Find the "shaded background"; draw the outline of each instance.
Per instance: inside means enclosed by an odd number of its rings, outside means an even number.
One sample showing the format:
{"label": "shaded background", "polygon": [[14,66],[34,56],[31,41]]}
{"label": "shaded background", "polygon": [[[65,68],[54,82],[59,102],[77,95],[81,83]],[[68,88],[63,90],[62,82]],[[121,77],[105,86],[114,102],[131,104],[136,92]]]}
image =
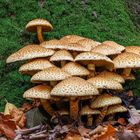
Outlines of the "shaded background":
{"label": "shaded background", "polygon": [[[33,85],[29,84],[30,78],[29,76],[24,76],[18,73],[18,69],[21,63],[7,64],[5,62],[7,57],[12,53],[16,51],[25,45],[32,43],[38,43],[36,38],[36,34],[31,34],[25,31],[25,27],[28,22],[29,21],[35,18],[46,18],[53,24],[54,30],[44,35],[46,39],[51,39],[55,38],[58,39],[65,35],[70,34],[75,34],[83,36],[88,37],[101,42],[107,40],[112,40],[117,42],[125,46],[134,45],[140,45],[140,23],[137,21],[140,21],[140,4],[139,0],[45,0],[0,0],[0,111],[2,111],[5,103],[3,96],[5,96],[8,101],[13,103],[18,106],[21,105],[23,101],[22,96],[23,92]],[[140,95],[140,75],[138,71],[136,74],[136,80],[125,84],[125,89],[132,89],[135,93]]]}

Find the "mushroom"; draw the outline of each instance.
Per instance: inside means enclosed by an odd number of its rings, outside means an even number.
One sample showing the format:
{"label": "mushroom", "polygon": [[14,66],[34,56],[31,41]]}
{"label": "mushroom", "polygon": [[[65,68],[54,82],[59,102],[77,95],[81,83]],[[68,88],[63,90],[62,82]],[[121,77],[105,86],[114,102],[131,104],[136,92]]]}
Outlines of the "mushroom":
{"label": "mushroom", "polygon": [[130,52],[140,55],[140,46],[129,46],[125,47],[125,52]]}
{"label": "mushroom", "polygon": [[135,80],[136,79],[134,75],[132,74],[128,75],[130,76],[122,75],[121,76],[126,80],[124,81]]}
{"label": "mushroom", "polygon": [[60,96],[69,97],[70,103],[70,114],[71,118],[76,119],[77,119],[78,115],[79,107],[78,108],[79,104],[79,100],[78,97],[85,96],[97,95],[99,94],[97,89],[91,84],[87,82],[83,79],[78,77],[71,77],[67,79],[66,79],[59,83],[53,88],[51,92],[51,96]]}
{"label": "mushroom", "polygon": [[51,107],[49,100],[55,100],[55,98],[50,96],[51,88],[50,86],[46,85],[39,85],[34,87],[33,87],[24,92],[23,97],[29,99],[40,99],[42,105],[45,110],[52,116],[55,114],[55,110]]}
{"label": "mushroom", "polygon": [[104,41],[103,44],[110,46],[111,46],[122,52],[123,51],[125,50],[125,47],[113,41]]}
{"label": "mushroom", "polygon": [[6,61],[8,63],[19,61],[23,60],[27,60],[35,58],[46,57],[50,56],[54,54],[54,50],[44,48],[39,45],[28,45],[24,47],[19,50],[8,57]]}
{"label": "mushroom", "polygon": [[55,67],[51,67],[49,68],[48,68],[39,72],[32,76],[31,81],[31,82],[35,83],[39,83],[47,81],[50,81],[52,86],[54,86],[56,83],[56,81],[60,81],[65,79],[71,76],[70,74],[64,71],[59,68]]}
{"label": "mushroom", "polygon": [[31,21],[26,25],[26,30],[30,32],[37,32],[38,39],[40,43],[44,41],[44,39],[42,35],[42,32],[48,32],[52,30],[53,28],[49,21],[48,21],[45,19],[35,19]]}
{"label": "mushroom", "polygon": [[63,67],[66,63],[66,61],[74,61],[73,56],[70,54],[71,53],[66,50],[60,50],[56,52],[55,53],[54,55],[50,57],[50,61],[54,61],[52,62],[57,61],[55,62],[61,61],[61,67]]}
{"label": "mushroom", "polygon": [[100,45],[102,43],[92,40],[93,39],[84,38],[86,39],[82,39],[77,42],[77,44],[79,44],[85,47],[85,45],[87,49],[88,47],[91,51],[93,47],[94,48],[96,46]]}
{"label": "mushroom", "polygon": [[93,116],[91,115],[97,115],[101,113],[99,110],[97,110],[89,108],[88,104],[87,106],[86,104],[83,108],[82,106],[81,113],[82,116],[87,115],[87,124],[88,126],[92,126],[93,122]]}
{"label": "mushroom", "polygon": [[119,54],[113,61],[115,69],[125,68],[124,69],[123,73],[125,76],[129,76],[131,72],[131,69],[134,68],[140,68],[140,55],[128,52],[124,52],[124,53]]}
{"label": "mushroom", "polygon": [[120,98],[116,96],[112,96],[108,94],[104,94],[100,95],[97,97],[96,98],[91,104],[90,107],[93,109],[102,108],[101,113],[97,120],[96,119],[96,124],[100,124],[104,118],[107,112],[108,108],[108,106],[122,103],[122,102],[121,98]]}
{"label": "mushroom", "polygon": [[95,77],[101,77],[115,81],[116,81],[120,83],[125,83],[125,82],[124,78],[120,75],[114,72],[104,71],[102,72],[98,75]]}
{"label": "mushroom", "polygon": [[63,37],[59,40],[66,42],[67,43],[76,43],[80,40],[85,38],[77,35],[67,35]]}
{"label": "mushroom", "polygon": [[77,63],[73,62],[71,62],[67,63],[64,67],[63,65],[62,69],[63,70],[68,73],[69,73],[73,76],[86,76],[90,74],[90,72],[84,67]]}
{"label": "mushroom", "polygon": [[95,66],[105,66],[109,69],[112,70],[114,66],[114,65],[111,59],[104,55],[98,53],[88,52],[84,52],[82,53],[81,53],[75,57],[75,61],[81,62],[82,64],[86,64],[88,65],[88,69],[91,71],[95,71]]}
{"label": "mushroom", "polygon": [[38,72],[42,70],[46,69],[50,67],[54,67],[55,66],[46,59],[44,58],[37,58],[39,59],[34,59],[27,63],[22,65],[19,69],[19,72],[23,74],[26,74],[33,75]]}

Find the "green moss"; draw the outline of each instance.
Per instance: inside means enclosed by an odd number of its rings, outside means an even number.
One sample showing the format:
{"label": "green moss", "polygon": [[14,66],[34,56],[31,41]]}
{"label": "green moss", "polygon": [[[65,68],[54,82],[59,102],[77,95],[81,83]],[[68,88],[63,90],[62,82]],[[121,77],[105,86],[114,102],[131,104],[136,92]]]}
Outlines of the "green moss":
{"label": "green moss", "polygon": [[[62,0],[48,0],[41,4],[41,1],[33,0],[19,0],[21,1],[13,0],[0,0],[0,22],[1,20],[0,29],[0,83],[0,96],[6,95],[7,100],[19,106],[23,101],[22,96],[23,92],[31,86],[29,83],[29,77],[20,75],[18,72],[18,69],[21,63],[11,64],[6,65],[5,61],[8,56],[9,55],[25,45],[31,43],[38,43],[36,38],[36,34],[32,34],[25,31],[25,26],[27,22],[35,18],[46,18],[53,24],[54,28],[52,32],[45,34],[45,39],[59,38],[65,35],[70,34],[76,34],[95,39],[96,41],[112,40],[116,41],[121,44],[125,45],[140,45],[140,33],[134,24],[128,10],[125,0]],[[0,110],[4,109],[3,108],[4,102],[5,101],[1,100],[0,105]],[[136,91],[139,91],[138,87],[136,87]]]}

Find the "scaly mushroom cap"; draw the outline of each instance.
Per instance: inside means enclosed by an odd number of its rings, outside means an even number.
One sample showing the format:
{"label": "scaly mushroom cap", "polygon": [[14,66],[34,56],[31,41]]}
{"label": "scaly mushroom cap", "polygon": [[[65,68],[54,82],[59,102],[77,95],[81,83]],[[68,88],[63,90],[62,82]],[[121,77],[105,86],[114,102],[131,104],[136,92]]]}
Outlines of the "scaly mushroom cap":
{"label": "scaly mushroom cap", "polygon": [[79,96],[83,96],[98,95],[99,94],[97,89],[94,86],[83,79],[78,77],[73,77],[66,79],[57,84],[52,90],[51,93],[52,96],[69,96],[67,97],[75,96],[75,97]]}
{"label": "scaly mushroom cap", "polygon": [[90,107],[93,108],[100,108],[108,106],[122,103],[122,102],[121,98],[120,98],[116,96],[112,96],[108,94],[101,94],[103,95],[99,95],[91,104]]}
{"label": "scaly mushroom cap", "polygon": [[88,63],[86,64],[92,63],[96,65],[97,66],[104,66],[102,65],[108,66],[108,65],[112,67],[114,67],[114,65],[111,59],[104,55],[98,53],[90,52],[82,52],[84,53],[80,53],[80,54],[76,56],[75,61],[80,61],[84,63]]}
{"label": "scaly mushroom cap", "polygon": [[77,63],[73,62],[70,62],[68,63],[62,67],[62,70],[66,71],[66,72],[71,74],[73,76],[85,76],[90,74],[90,72],[84,67]]}
{"label": "scaly mushroom cap", "polygon": [[102,43],[113,47],[120,51],[126,50],[125,49],[125,47],[113,41],[105,41]]}
{"label": "scaly mushroom cap", "polygon": [[102,72],[98,75],[95,77],[101,77],[112,80],[116,81],[120,83],[124,83],[125,82],[124,78],[120,75],[114,72],[102,71],[104,72]]}
{"label": "scaly mushroom cap", "polygon": [[54,40],[45,41],[40,44],[40,46],[41,46],[48,49],[56,49],[54,50],[59,49],[65,49],[66,47],[65,48],[65,43],[59,40],[53,39]]}
{"label": "scaly mushroom cap", "polygon": [[91,109],[88,105],[84,105],[86,106],[82,107],[81,111],[81,115],[96,115],[102,113],[98,110],[95,110]]}
{"label": "scaly mushroom cap", "polygon": [[23,60],[34,59],[32,58],[46,57],[50,56],[54,54],[54,50],[44,48],[38,45],[28,45],[24,47],[19,50],[8,57],[6,61],[8,63],[19,61]]}
{"label": "scaly mushroom cap", "polygon": [[73,61],[74,60],[72,55],[70,54],[71,53],[66,50],[60,50],[56,52],[55,53],[54,55],[50,57],[50,61],[64,61],[62,60]]}
{"label": "scaly mushroom cap", "polygon": [[113,61],[115,69],[116,68],[139,68],[140,66],[140,56],[137,54],[132,53],[128,52],[126,52],[119,54]]}
{"label": "scaly mushroom cap", "polygon": [[87,82],[88,82],[94,85],[96,88],[101,89],[107,89],[118,90],[122,90],[123,89],[122,85],[118,82],[113,80],[107,79],[109,78],[100,77],[96,76],[98,77],[94,77],[87,80]]}
{"label": "scaly mushroom cap", "polygon": [[129,46],[125,47],[125,52],[130,52],[140,55],[140,46]]}
{"label": "scaly mushroom cap", "polygon": [[47,99],[51,99],[50,93],[51,91],[51,87],[47,85],[38,85],[36,86],[31,88],[24,92],[23,97],[26,98],[32,98]]}
{"label": "scaly mushroom cap", "polygon": [[63,37],[59,40],[69,43],[76,43],[80,40],[85,38],[77,35],[68,35]]}
{"label": "scaly mushroom cap", "polygon": [[104,55],[108,55],[106,56],[111,55],[119,54],[122,52],[113,47],[108,45],[102,44],[101,44],[95,47],[91,50],[93,52],[100,53]]}
{"label": "scaly mushroom cap", "polygon": [[82,45],[84,47],[89,48],[89,51],[96,46],[97,46],[102,43],[95,41],[91,39],[86,38],[81,40],[80,40],[76,43]]}
{"label": "scaly mushroom cap", "polygon": [[41,26],[43,31],[43,32],[47,32],[52,30],[53,28],[49,21],[48,21],[45,19],[35,19],[31,21],[26,25],[26,30],[28,30],[30,32],[36,32],[37,30],[37,26]]}
{"label": "scaly mushroom cap", "polygon": [[127,108],[123,107],[125,106],[119,105],[112,105],[114,106],[109,106],[108,110],[106,115],[114,114],[114,113],[127,112]]}
{"label": "scaly mushroom cap", "polygon": [[23,65],[19,68],[19,72],[23,73],[24,74],[34,74],[39,71],[46,69],[50,67],[51,67],[55,66],[46,59],[42,58],[38,58],[38,59],[31,60],[31,61]]}
{"label": "scaly mushroom cap", "polygon": [[31,78],[31,82],[35,83],[39,83],[45,81],[58,81],[63,80],[71,76],[71,75],[64,71],[59,68],[55,67],[51,67],[49,68],[48,68],[39,72],[32,76],[34,77]]}

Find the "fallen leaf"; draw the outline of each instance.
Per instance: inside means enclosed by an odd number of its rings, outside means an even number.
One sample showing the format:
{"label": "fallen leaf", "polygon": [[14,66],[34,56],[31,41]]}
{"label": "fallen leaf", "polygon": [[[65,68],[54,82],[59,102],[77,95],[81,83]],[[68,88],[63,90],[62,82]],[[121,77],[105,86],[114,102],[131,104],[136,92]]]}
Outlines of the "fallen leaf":
{"label": "fallen leaf", "polygon": [[83,126],[79,126],[78,129],[79,132],[82,137],[86,138],[90,138],[89,133],[91,131]]}
{"label": "fallen leaf", "polygon": [[69,132],[64,139],[65,140],[83,140],[80,134],[72,132]]}
{"label": "fallen leaf", "polygon": [[117,122],[122,125],[126,125],[126,122],[124,118],[119,118]]}
{"label": "fallen leaf", "polygon": [[28,103],[24,103],[21,108],[22,111],[26,112],[32,109],[33,107],[34,106]]}
{"label": "fallen leaf", "polygon": [[10,113],[13,109],[17,109],[17,108],[14,104],[7,102],[5,106],[4,115],[10,115]]}

